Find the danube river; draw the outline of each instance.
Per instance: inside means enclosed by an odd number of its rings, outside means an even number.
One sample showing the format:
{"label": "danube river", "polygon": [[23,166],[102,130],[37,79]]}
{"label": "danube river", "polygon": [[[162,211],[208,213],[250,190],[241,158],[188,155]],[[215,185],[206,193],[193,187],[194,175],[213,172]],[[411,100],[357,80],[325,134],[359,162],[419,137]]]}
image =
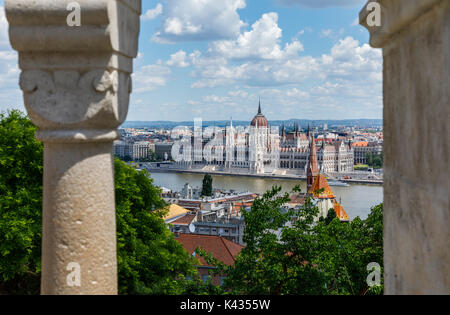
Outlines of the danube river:
{"label": "danube river", "polygon": [[[358,216],[362,219],[365,219],[370,211],[371,207],[375,206],[383,202],[383,187],[379,185],[351,184],[349,187],[331,186],[332,189],[337,197],[341,202],[351,219]],[[264,193],[265,191],[270,190],[273,185],[282,186],[283,191],[290,191],[295,185],[300,185],[302,191],[306,191],[306,181],[302,180],[297,181],[281,179],[240,177],[213,175],[213,184],[214,188],[224,189],[228,190],[233,189],[239,192],[247,192]],[[201,187],[204,175],[199,174],[175,173],[152,173],[151,176],[154,180],[155,185],[177,191],[181,191],[186,182],[193,186],[197,186]]]}

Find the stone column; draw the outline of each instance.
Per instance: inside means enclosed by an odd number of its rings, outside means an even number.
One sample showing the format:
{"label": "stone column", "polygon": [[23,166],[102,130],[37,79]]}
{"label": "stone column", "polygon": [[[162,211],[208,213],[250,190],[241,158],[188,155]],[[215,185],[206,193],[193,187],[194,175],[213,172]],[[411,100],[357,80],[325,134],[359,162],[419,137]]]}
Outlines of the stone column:
{"label": "stone column", "polygon": [[133,60],[137,54],[141,0],[78,0],[81,20],[81,26],[68,26],[67,17],[73,11],[68,11],[69,0],[5,0],[6,16],[10,26],[9,31],[11,46],[19,52],[20,86],[23,91],[25,105],[29,116],[38,128],[37,138],[44,143],[44,182],[42,271],[41,294],[117,294],[117,274],[115,208],[112,144],[119,136],[117,129],[125,120],[128,108]]}
{"label": "stone column", "polygon": [[370,42],[373,47],[383,48],[384,68],[384,131],[385,135],[384,150],[385,161],[384,172],[384,244],[385,290],[386,294],[450,294],[449,184],[450,58],[450,0],[379,0],[370,2],[378,2],[381,6],[381,27],[368,27],[367,22],[368,12],[365,7],[360,13],[360,23],[370,30]]}

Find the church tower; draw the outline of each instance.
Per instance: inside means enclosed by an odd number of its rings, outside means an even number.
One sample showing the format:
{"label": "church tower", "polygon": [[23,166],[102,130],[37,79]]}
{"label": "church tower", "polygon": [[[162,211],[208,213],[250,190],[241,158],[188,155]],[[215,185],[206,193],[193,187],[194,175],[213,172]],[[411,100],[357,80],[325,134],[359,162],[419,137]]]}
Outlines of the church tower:
{"label": "church tower", "polygon": [[235,158],[235,145],[236,147],[235,140],[235,130],[233,126],[233,121],[231,117],[230,125],[226,130],[226,158],[225,167],[230,168],[232,167],[235,161],[234,156]]}
{"label": "church tower", "polygon": [[308,161],[307,168],[307,192],[309,193],[313,186],[315,182],[319,172],[318,168],[317,155],[315,143],[314,138],[314,136],[310,134],[309,129],[308,132],[310,140],[310,144]]}
{"label": "church tower", "polygon": [[265,154],[269,147],[269,124],[266,118],[263,114],[261,108],[261,103],[259,100],[258,113],[253,119],[250,126],[250,138],[249,142],[250,148],[249,147],[250,171],[258,174],[264,173],[264,162]]}

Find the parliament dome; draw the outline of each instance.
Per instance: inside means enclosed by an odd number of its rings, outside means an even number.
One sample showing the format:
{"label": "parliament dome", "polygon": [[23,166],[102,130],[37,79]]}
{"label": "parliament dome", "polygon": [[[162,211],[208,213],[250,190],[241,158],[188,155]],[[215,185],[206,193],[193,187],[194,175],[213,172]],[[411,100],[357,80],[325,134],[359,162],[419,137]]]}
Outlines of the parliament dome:
{"label": "parliament dome", "polygon": [[256,127],[269,128],[269,124],[267,119],[266,118],[262,113],[261,108],[261,103],[259,103],[258,113],[253,119],[251,123],[251,126]]}

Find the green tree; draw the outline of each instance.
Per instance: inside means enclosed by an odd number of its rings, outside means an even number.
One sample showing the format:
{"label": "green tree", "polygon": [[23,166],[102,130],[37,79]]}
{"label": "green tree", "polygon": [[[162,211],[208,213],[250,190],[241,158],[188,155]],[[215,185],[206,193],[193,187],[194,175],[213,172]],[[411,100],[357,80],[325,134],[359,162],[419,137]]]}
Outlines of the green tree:
{"label": "green tree", "polygon": [[125,162],[129,162],[133,161],[133,158],[131,156],[127,155],[122,158],[120,159]]}
{"label": "green tree", "polygon": [[380,154],[374,155],[373,162],[373,167],[376,168],[382,168],[383,166],[383,157],[382,153]]}
{"label": "green tree", "polygon": [[204,282],[200,277],[201,276],[194,276],[196,277],[189,281],[186,281],[184,287],[182,295],[222,295],[226,293],[222,288],[213,284],[212,283],[211,278],[207,280],[209,281]]}
{"label": "green tree", "polygon": [[319,211],[308,197],[303,207],[294,210],[283,207],[289,199],[289,194],[279,195],[282,187],[275,187],[255,201],[250,211],[243,210],[246,226],[244,237],[247,247],[243,249],[233,265],[229,267],[222,264],[206,253],[201,253],[208,262],[217,266],[217,273],[227,274],[225,285],[235,294],[315,294],[359,294],[380,293],[383,289],[370,291],[366,284],[367,266],[370,262],[377,262],[382,265],[383,254],[382,241],[382,205],[373,208],[369,216],[365,221],[358,218],[349,223],[344,223],[331,214],[326,219],[315,221]]}
{"label": "green tree", "polygon": [[41,144],[34,137],[36,129],[29,119],[24,116],[18,111],[14,110],[7,113],[0,113],[0,292],[6,291],[12,294],[19,293],[27,294],[36,292],[39,288],[40,259],[41,255],[41,226],[43,149]]}
{"label": "green tree", "polygon": [[213,185],[212,187],[213,180],[212,176],[210,174],[206,174],[204,177],[203,181],[202,192],[202,196],[209,197],[213,196],[212,195]]}
{"label": "green tree", "polygon": [[331,223],[337,216],[335,210],[333,209],[329,209],[328,214],[327,212],[327,217],[322,217],[319,219],[322,223],[322,220],[326,226],[327,225]]}
{"label": "green tree", "polygon": [[383,154],[374,154],[371,152],[367,152],[366,155],[367,165],[373,168],[382,168],[383,166]]}
{"label": "green tree", "polygon": [[144,158],[139,159],[139,162],[156,162],[156,155],[154,151],[149,149],[148,154],[148,156]]}
{"label": "green tree", "polygon": [[367,163],[368,166],[373,167],[374,159],[373,153],[371,152],[366,152],[365,155]]}
{"label": "green tree", "polygon": [[[114,163],[115,169],[117,236],[119,283],[119,293],[124,294],[179,294],[189,290],[201,292],[205,291],[204,285],[199,282],[194,260],[173,237],[162,219],[166,205],[160,195],[160,190],[156,188],[146,172],[139,172],[117,159]],[[42,178],[43,170],[42,164],[43,149],[42,144],[34,139],[36,129],[27,117],[17,111],[0,114],[0,294],[39,294],[41,247]],[[195,280],[187,282],[187,276]]]}
{"label": "green tree", "polygon": [[179,294],[183,292],[181,284],[187,276],[193,277],[196,273],[193,259],[189,255],[175,239],[165,224],[162,218],[166,211],[159,210],[167,206],[160,196],[160,189],[154,186],[146,171],[137,172],[135,169],[116,159],[115,164],[115,175],[116,197],[118,255],[119,280],[119,293],[124,294]]}

